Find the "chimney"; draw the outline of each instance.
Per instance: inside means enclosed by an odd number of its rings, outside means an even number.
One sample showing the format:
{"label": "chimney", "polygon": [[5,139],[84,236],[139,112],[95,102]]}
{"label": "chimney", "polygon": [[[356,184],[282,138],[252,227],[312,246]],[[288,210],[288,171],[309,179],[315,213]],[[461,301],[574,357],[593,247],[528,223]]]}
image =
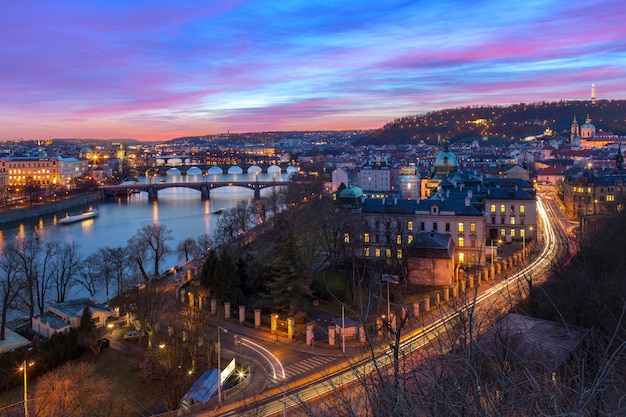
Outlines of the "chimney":
{"label": "chimney", "polygon": [[382,204],[384,207],[385,203],[385,197],[383,197],[382,200]]}
{"label": "chimney", "polygon": [[450,190],[448,190],[450,189],[446,190],[446,198],[449,198],[450,194]]}

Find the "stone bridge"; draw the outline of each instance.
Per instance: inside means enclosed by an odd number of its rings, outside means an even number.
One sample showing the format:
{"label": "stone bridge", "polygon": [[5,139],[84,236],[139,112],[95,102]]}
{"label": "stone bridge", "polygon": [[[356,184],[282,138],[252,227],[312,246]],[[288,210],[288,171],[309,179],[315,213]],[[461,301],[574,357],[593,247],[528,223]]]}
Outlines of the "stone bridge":
{"label": "stone bridge", "polygon": [[259,199],[261,190],[265,188],[277,186],[286,186],[290,182],[282,181],[226,181],[222,182],[197,182],[175,183],[165,183],[144,184],[138,183],[114,185],[108,185],[100,187],[102,198],[109,198],[121,195],[127,195],[134,192],[147,192],[149,201],[154,201],[158,200],[158,191],[167,188],[189,188],[200,191],[202,201],[210,200],[210,191],[217,188],[231,186],[243,187],[254,190],[254,199]]}

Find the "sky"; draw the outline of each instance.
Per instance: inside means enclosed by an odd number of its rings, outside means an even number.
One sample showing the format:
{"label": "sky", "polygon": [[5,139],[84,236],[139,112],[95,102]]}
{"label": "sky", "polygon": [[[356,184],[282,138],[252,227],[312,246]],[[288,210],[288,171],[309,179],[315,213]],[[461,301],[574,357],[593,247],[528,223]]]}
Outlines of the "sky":
{"label": "sky", "polygon": [[375,129],[398,117],[463,106],[590,99],[592,83],[598,99],[626,99],[626,4],[623,0],[563,1],[444,0],[420,1],[382,0],[196,0],[4,1],[0,6],[0,140],[63,138],[139,139],[150,142],[183,136],[259,131]]}

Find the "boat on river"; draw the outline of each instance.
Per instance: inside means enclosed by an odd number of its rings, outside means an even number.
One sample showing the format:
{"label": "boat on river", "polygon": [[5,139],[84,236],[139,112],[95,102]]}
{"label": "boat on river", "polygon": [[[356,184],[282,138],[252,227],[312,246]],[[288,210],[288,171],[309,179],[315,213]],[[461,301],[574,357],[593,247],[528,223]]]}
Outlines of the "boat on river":
{"label": "boat on river", "polygon": [[79,214],[73,215],[67,215],[66,217],[59,220],[58,221],[59,224],[68,224],[77,222],[97,217],[99,214],[98,210],[92,209],[93,210],[86,211]]}
{"label": "boat on river", "polygon": [[213,214],[221,214],[227,209],[223,208],[219,208],[217,209],[212,211]]}

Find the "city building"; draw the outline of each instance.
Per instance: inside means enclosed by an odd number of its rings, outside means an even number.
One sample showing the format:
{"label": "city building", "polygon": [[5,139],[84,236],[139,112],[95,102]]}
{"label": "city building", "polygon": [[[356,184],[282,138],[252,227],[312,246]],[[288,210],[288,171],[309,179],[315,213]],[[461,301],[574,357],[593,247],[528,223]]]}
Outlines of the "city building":
{"label": "city building", "polygon": [[100,328],[106,325],[108,319],[116,316],[116,313],[107,307],[88,298],[79,299],[62,302],[49,305],[46,312],[32,318],[31,325],[34,332],[49,339],[54,334],[68,332],[72,329],[76,329],[80,327],[80,323],[85,305],[88,305],[96,328]]}
{"label": "city building", "polygon": [[87,160],[55,156],[53,157],[6,157],[0,158],[0,170],[8,173],[8,186],[20,186],[32,184],[37,184],[43,186],[60,185],[64,185],[69,181],[84,174],[89,168]]}

